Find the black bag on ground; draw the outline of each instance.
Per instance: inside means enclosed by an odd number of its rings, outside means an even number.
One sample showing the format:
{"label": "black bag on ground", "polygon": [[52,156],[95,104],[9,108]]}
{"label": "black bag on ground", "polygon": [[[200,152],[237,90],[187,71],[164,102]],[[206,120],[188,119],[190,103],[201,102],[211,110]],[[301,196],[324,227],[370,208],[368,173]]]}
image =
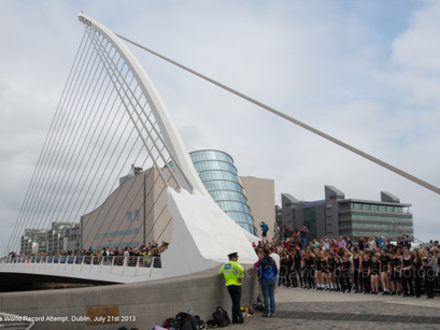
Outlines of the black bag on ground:
{"label": "black bag on ground", "polygon": [[253,305],[253,309],[257,311],[257,310],[260,311],[264,311],[264,304],[260,298],[260,296],[258,296],[256,301]]}
{"label": "black bag on ground", "polygon": [[177,327],[177,323],[175,319],[171,317],[169,318],[167,318],[164,322],[163,327],[167,329],[171,329],[172,328],[176,329]]}
{"label": "black bag on ground", "polygon": [[181,330],[197,330],[196,326],[197,322],[196,318],[189,314],[187,313],[181,312],[176,315],[177,324],[177,328]]}
{"label": "black bag on ground", "polygon": [[216,310],[213,314],[213,319],[219,327],[224,327],[228,326],[231,322],[227,312],[220,306],[218,306]]}
{"label": "black bag on ground", "polygon": [[203,329],[207,329],[206,323],[201,319],[199,315],[195,315],[194,317],[196,321],[196,329],[199,330]]}

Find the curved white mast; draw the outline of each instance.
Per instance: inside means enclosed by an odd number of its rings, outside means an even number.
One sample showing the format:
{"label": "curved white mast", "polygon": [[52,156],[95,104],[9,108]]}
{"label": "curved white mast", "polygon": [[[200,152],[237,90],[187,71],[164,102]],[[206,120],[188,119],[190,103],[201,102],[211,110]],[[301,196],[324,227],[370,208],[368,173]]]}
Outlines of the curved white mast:
{"label": "curved white mast", "polygon": [[249,241],[257,241],[258,238],[246,231],[224,213],[211,197],[199,177],[185,147],[181,137],[155,87],[141,65],[125,44],[109,29],[84,14],[79,14],[79,20],[100,34],[109,41],[126,63],[147,100],[157,122],[167,148],[174,161],[178,164],[177,178],[181,187],[185,188],[178,192],[168,187],[168,208],[173,220],[173,232],[170,247],[162,255],[162,268],[161,277],[177,276],[201,271],[218,265],[226,260],[229,253],[238,252],[242,263],[251,264],[256,261],[256,255]]}
{"label": "curved white mast", "polygon": [[[103,25],[82,13],[78,15],[80,21],[96,30],[108,40],[118,52],[128,65],[138,84],[147,99],[156,119],[162,134],[169,150],[183,172],[177,170],[177,174],[179,181],[179,185],[189,191],[195,191],[205,195],[209,194],[200,179],[194,167],[180,135],[173,122],[165,105],[151,80],[137,59],[123,42],[110,30]],[[181,176],[185,175],[186,179]]]}

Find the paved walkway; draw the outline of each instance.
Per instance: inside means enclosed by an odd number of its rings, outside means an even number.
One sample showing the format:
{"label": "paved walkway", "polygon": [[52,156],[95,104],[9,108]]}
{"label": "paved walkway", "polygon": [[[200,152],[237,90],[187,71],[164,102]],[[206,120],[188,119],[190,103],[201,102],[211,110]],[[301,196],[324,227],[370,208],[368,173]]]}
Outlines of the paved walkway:
{"label": "paved walkway", "polygon": [[244,325],[233,325],[230,329],[375,329],[440,329],[440,297],[436,295],[435,299],[419,298],[405,298],[398,296],[367,295],[361,294],[321,291],[282,287],[278,289],[276,294],[277,308],[277,318],[264,318],[261,313],[256,313],[251,319],[246,319]]}

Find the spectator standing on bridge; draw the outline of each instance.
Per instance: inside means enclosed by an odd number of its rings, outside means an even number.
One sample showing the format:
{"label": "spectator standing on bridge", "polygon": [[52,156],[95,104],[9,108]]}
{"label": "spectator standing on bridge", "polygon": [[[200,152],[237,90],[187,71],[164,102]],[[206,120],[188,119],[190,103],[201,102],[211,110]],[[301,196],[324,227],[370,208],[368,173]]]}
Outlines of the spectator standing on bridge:
{"label": "spectator standing on bridge", "polygon": [[309,231],[307,227],[303,225],[301,228],[300,233],[300,239],[301,249],[305,249],[306,248],[307,240],[307,235]]}
{"label": "spectator standing on bridge", "polygon": [[267,234],[269,230],[269,228],[267,224],[263,221],[262,221],[260,225],[260,227],[262,231],[263,242],[264,241],[268,242],[267,238]]}
{"label": "spectator standing on bridge", "polygon": [[228,255],[229,261],[224,264],[221,269],[220,273],[224,275],[225,279],[225,285],[231,297],[232,303],[232,323],[243,323],[243,319],[241,314],[240,305],[241,293],[242,279],[244,275],[244,268],[238,262],[238,255],[236,251]]}
{"label": "spectator standing on bridge", "polygon": [[264,300],[265,313],[264,316],[267,317],[274,317],[276,312],[275,303],[275,289],[276,279],[278,275],[278,270],[275,262],[270,255],[270,251],[266,246],[263,250],[264,256],[259,262],[258,271],[258,278],[260,282],[263,294]]}

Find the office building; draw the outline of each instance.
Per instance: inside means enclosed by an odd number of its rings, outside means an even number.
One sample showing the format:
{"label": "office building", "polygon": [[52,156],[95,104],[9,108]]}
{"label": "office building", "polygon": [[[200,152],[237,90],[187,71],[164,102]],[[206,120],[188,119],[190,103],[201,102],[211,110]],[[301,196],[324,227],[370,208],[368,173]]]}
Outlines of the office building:
{"label": "office building", "polygon": [[325,199],[311,202],[301,201],[284,192],[281,197],[282,206],[276,209],[277,221],[280,227],[291,225],[294,229],[306,225],[309,229],[308,239],[326,236],[333,238],[350,236],[355,242],[361,237],[384,236],[391,240],[396,240],[398,236],[409,235],[413,239],[413,217],[410,211],[411,204],[403,203],[395,196],[387,192],[381,192],[381,201],[375,201],[356,199],[346,199],[344,193],[332,186],[325,186]]}

